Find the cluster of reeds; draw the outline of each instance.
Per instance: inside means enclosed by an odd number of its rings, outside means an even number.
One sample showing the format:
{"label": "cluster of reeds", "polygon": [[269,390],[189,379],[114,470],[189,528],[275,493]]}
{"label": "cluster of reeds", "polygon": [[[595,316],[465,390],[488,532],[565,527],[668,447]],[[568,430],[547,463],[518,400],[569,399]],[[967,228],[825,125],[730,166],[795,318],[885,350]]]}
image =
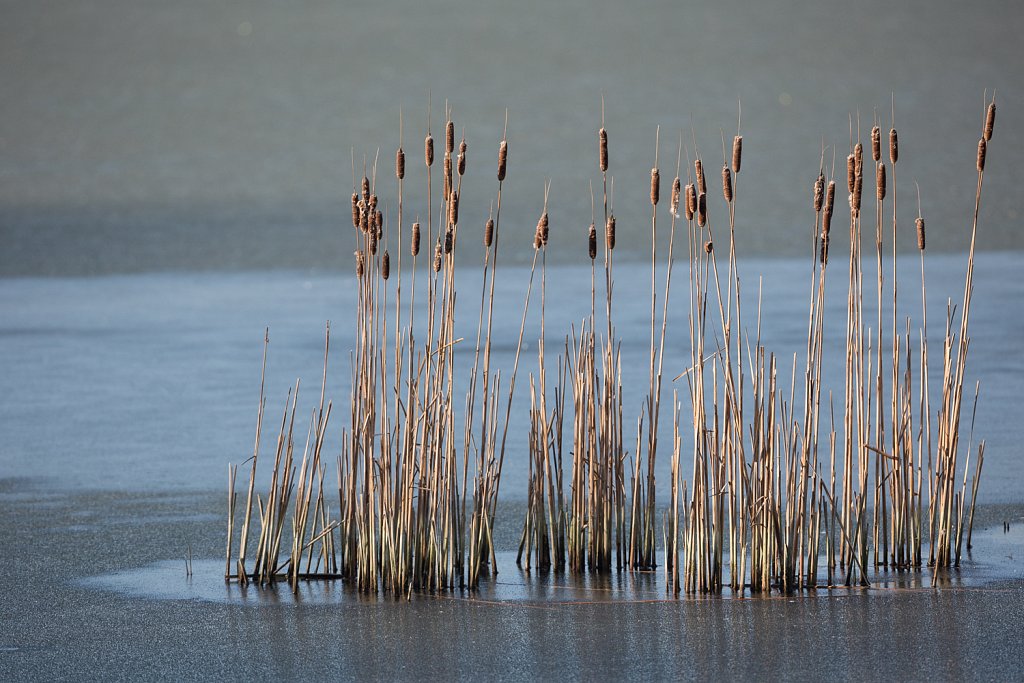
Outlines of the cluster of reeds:
{"label": "cluster of reeds", "polygon": [[[978,443],[968,501],[973,439],[960,441],[977,226],[986,155],[994,124],[995,101],[988,102],[977,157],[977,188],[962,306],[947,308],[938,409],[933,411],[929,372],[924,218],[915,221],[921,264],[921,323],[915,332],[910,316],[897,309],[897,236],[902,229],[895,201],[898,136],[891,121],[886,161],[877,115],[869,140],[875,191],[875,292],[864,281],[862,213],[866,150],[851,120],[846,172],[850,238],[841,404],[823,384],[823,369],[834,354],[824,341],[832,220],[839,210],[834,153],[828,165],[824,147],[813,188],[806,347],[787,363],[762,344],[760,302],[751,330],[743,319],[736,211],[744,144],[738,123],[730,151],[722,137],[721,218],[714,218],[704,156],[679,138],[667,220],[661,204],[660,130],[650,177],[651,282],[648,387],[636,415],[635,449],[626,447],[621,348],[613,323],[614,181],[609,174],[609,136],[603,118],[597,141],[605,239],[599,240],[593,184],[587,246],[591,267],[590,313],[566,335],[549,379],[546,312],[549,182],[533,240],[534,252],[508,388],[490,362],[502,186],[507,168],[508,139],[499,141],[496,209],[485,225],[479,316],[465,402],[455,397],[457,339],[455,313],[459,206],[467,149],[447,111],[438,223],[434,223],[433,140],[428,129],[425,144],[427,221],[404,226],[404,151],[396,151],[397,227],[383,215],[376,192],[376,162],[351,197],[358,288],[349,418],[337,467],[337,511],[325,496],[322,450],[332,403],[326,400],[327,365],[299,465],[294,443],[299,385],[288,395],[277,441],[270,491],[253,499],[265,404],[262,387],[256,440],[240,533],[236,531],[236,467],[230,468],[226,577],[244,582],[338,576],[372,592],[475,586],[496,560],[492,532],[506,448],[528,461],[527,504],[518,558],[525,566],[583,571],[648,570],[658,567],[659,536],[668,586],[674,592],[796,590],[836,584],[867,584],[872,568],[948,567],[959,563],[966,531],[968,545],[984,450]],[[668,320],[679,307],[671,298],[677,228],[686,234],[688,359],[674,358],[687,389],[673,391],[669,501],[659,509],[656,481]],[[540,319],[536,373],[531,373],[527,443],[507,444],[515,383],[538,266]],[[416,290],[426,287],[426,320],[415,321]],[[415,276],[423,240],[431,258],[424,278]],[[684,444],[692,449],[691,476],[682,476]],[[408,232],[412,264],[402,265],[403,232]],[[599,253],[603,262],[603,312],[598,308]],[[883,267],[891,237],[891,281]],[[689,394],[687,423],[680,393]],[[877,316],[867,320],[865,297]],[[397,242],[395,268],[388,247]]]}
{"label": "cluster of reeds", "polygon": [[[355,253],[356,307],[354,322],[356,341],[352,354],[350,414],[337,463],[337,518],[332,519],[323,486],[326,467],[321,461],[321,448],[330,410],[322,389],[296,483],[293,461],[295,416],[298,388],[291,393],[278,443],[271,488],[266,498],[257,495],[260,538],[253,567],[248,565],[255,477],[265,398],[261,395],[257,437],[235,566],[231,565],[235,546],[236,468],[231,468],[227,578],[268,584],[288,576],[294,587],[301,578],[332,577],[350,580],[362,590],[405,593],[411,590],[474,586],[493,563],[492,530],[523,332],[507,390],[491,363],[492,329],[501,208],[501,189],[507,170],[508,143],[504,135],[498,147],[496,211],[483,228],[483,276],[473,362],[464,403],[455,396],[455,350],[464,340],[455,336],[456,258],[460,232],[459,205],[467,152],[466,138],[456,141],[454,121],[446,117],[440,199],[435,223],[434,141],[429,128],[424,143],[428,220],[407,225],[404,217],[405,153],[400,143],[395,159],[397,226],[385,219],[376,190],[376,163],[352,196],[352,223],[359,243]],[[292,553],[281,559],[281,546],[290,501]],[[416,320],[416,294],[426,297],[426,320]],[[422,247],[427,249],[426,277],[416,275]],[[403,266],[403,240],[409,251]]]}

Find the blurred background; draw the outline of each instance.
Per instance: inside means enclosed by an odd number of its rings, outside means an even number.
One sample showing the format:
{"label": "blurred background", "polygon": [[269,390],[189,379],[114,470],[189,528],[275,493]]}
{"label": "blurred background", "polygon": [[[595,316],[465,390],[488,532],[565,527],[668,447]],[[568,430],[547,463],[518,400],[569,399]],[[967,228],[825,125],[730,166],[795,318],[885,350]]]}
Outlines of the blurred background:
{"label": "blurred background", "polygon": [[915,180],[919,181],[931,250],[965,251],[974,192],[974,158],[986,91],[996,88],[999,111],[990,157],[979,246],[985,251],[1024,248],[1015,162],[1022,150],[1022,4],[1001,1],[719,2],[498,1],[372,2],[317,0],[3,1],[0,14],[0,275],[79,275],[148,271],[348,268],[353,243],[349,212],[353,158],[359,175],[380,154],[378,189],[391,227],[397,224],[393,162],[402,114],[408,163],[405,219],[426,217],[423,145],[430,100],[432,132],[441,139],[446,101],[469,147],[461,214],[466,230],[481,230],[496,190],[496,154],[507,111],[510,152],[502,224],[523,234],[505,258],[526,260],[546,181],[551,178],[552,257],[565,262],[583,262],[590,214],[589,180],[598,181],[597,140],[603,94],[621,246],[641,259],[649,228],[648,181],[659,124],[663,196],[674,174],[679,139],[684,141],[683,166],[696,145],[712,173],[712,218],[723,211],[716,187],[722,144],[735,134],[741,104],[745,159],[738,183],[740,254],[802,256],[810,252],[810,193],[825,144],[825,165],[831,168],[833,144],[840,176],[858,115],[865,140],[875,115],[887,130],[893,101],[901,146],[898,186],[903,248],[914,249]]}

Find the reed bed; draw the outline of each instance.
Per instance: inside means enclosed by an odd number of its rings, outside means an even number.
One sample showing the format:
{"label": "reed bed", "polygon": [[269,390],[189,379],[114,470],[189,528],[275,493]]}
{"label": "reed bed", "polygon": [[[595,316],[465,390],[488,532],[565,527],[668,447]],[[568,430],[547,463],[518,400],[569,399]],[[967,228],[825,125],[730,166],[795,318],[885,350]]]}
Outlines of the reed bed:
{"label": "reed bed", "polygon": [[[548,211],[552,184],[545,183],[512,368],[504,381],[492,358],[495,292],[509,143],[506,130],[498,144],[497,185],[483,233],[482,276],[475,336],[469,341],[456,335],[457,254],[481,247],[460,242],[459,210],[469,147],[446,106],[440,188],[433,183],[434,147],[429,114],[424,144],[427,220],[406,225],[404,121],[400,123],[393,198],[380,199],[375,161],[352,186],[352,227],[357,243],[349,409],[332,489],[324,446],[333,405],[326,395],[331,326],[327,326],[321,388],[300,450],[299,382],[286,396],[274,444],[269,489],[256,492],[267,401],[262,380],[244,506],[238,511],[238,466],[230,465],[225,580],[261,584],[340,578],[364,591],[406,595],[418,590],[472,589],[497,568],[493,532],[505,456],[527,459],[527,502],[517,560],[523,568],[578,572],[652,571],[662,564],[671,593],[789,592],[833,585],[866,585],[877,568],[938,571],[959,564],[971,528],[985,450],[964,413],[975,249],[985,167],[995,122],[995,100],[987,101],[976,158],[976,190],[962,302],[948,305],[941,345],[942,375],[937,391],[930,386],[924,217],[914,220],[921,270],[921,320],[898,308],[898,235],[905,229],[896,208],[899,138],[891,108],[886,157],[878,115],[864,141],[852,116],[846,167],[849,257],[837,260],[831,250],[833,221],[840,211],[835,147],[824,148],[811,186],[806,343],[801,353],[782,359],[762,344],[760,300],[752,318],[742,315],[738,205],[744,141],[739,122],[730,148],[722,134],[721,201],[708,188],[709,159],[680,133],[667,216],[661,194],[661,134],[657,130],[649,188],[651,257],[648,382],[641,406],[624,405],[621,350],[614,323],[614,182],[603,110],[597,149],[601,211],[591,182],[591,221],[584,231],[591,268],[590,313],[561,331],[549,357],[547,309],[547,249],[552,233]],[[686,325],[688,356],[667,359],[682,371],[673,380],[667,499],[658,499],[656,476],[670,318]],[[507,439],[525,335],[537,333],[537,369],[529,374],[529,428],[522,442]],[[826,291],[844,260],[847,274],[843,346],[825,343]],[[875,284],[865,283],[863,225],[865,142],[870,148],[874,190]],[[829,363],[843,364],[844,384],[834,395],[821,379]],[[468,379],[456,378],[458,353],[473,354]],[[427,300],[425,319],[415,320],[417,290]],[[530,304],[539,307],[539,328],[528,332]],[[687,279],[682,295],[673,296],[673,272]],[[425,273],[416,276],[421,249],[427,248]],[[891,278],[883,267],[891,243]],[[386,216],[396,206],[397,225]]]}

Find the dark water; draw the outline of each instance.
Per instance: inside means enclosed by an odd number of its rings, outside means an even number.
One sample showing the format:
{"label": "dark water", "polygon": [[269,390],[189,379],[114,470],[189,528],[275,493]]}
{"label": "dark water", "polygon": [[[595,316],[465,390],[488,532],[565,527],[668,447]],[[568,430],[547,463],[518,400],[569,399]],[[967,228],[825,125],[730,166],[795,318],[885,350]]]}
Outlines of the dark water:
{"label": "dark water", "polygon": [[748,231],[747,253],[803,255],[811,185],[819,169],[822,145],[837,145],[840,174],[848,149],[850,117],[860,115],[865,137],[876,112],[886,130],[893,98],[901,144],[897,195],[908,228],[902,248],[912,249],[918,180],[933,249],[961,252],[974,193],[974,158],[986,90],[996,89],[1000,109],[989,158],[982,249],[1024,248],[1022,209],[1013,163],[1024,147],[1024,72],[1019,68],[1024,12],[1017,2],[839,2],[607,2],[331,2],[311,0],[290,3],[187,0],[166,4],[124,0],[66,3],[4,1],[0,10],[0,274],[88,274],[159,269],[332,268],[351,251],[347,221],[353,153],[358,166],[381,151],[380,195],[394,225],[396,210],[392,167],[401,110],[405,113],[404,146],[409,155],[406,216],[426,216],[423,151],[428,93],[433,97],[433,135],[439,136],[447,99],[470,147],[461,211],[465,225],[482,225],[495,192],[496,150],[508,109],[510,162],[503,200],[508,220],[529,230],[540,213],[544,180],[550,177],[553,250],[562,260],[581,262],[590,210],[589,180],[598,180],[596,138],[604,92],[617,214],[625,248],[644,234],[648,175],[654,159],[656,126],[661,125],[661,168],[666,184],[673,175],[680,132],[692,155],[694,141],[717,179],[722,135],[731,140],[741,102],[745,152],[739,188],[741,225]]}

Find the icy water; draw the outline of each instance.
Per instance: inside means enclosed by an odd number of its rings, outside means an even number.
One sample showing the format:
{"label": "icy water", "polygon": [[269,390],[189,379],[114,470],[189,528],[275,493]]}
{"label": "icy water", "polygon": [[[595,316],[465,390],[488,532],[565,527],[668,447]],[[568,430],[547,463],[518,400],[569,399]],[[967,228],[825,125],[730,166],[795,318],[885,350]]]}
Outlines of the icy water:
{"label": "icy water", "polygon": [[[1016,160],[1024,147],[1024,72],[1019,68],[1024,12],[1015,2],[640,2],[325,2],[24,2],[0,0],[0,575],[0,680],[357,678],[592,679],[596,678],[1021,679],[1019,624],[1024,614],[1020,397],[1024,384],[1024,235]],[[459,334],[473,338],[479,294],[479,233],[495,193],[496,151],[508,112],[509,171],[503,194],[503,264],[497,287],[496,363],[509,367],[525,289],[532,231],[550,178],[551,245],[547,303],[548,353],[590,309],[584,231],[590,220],[590,181],[598,182],[596,136],[604,94],[618,228],[615,320],[623,346],[626,421],[638,415],[645,375],[649,296],[647,184],[659,125],[662,198],[667,198],[680,136],[708,160],[714,225],[724,225],[717,183],[722,138],[731,139],[742,103],[743,169],[737,181],[737,229],[748,331],[762,290],[762,339],[783,366],[805,346],[810,262],[810,188],[822,162],[842,173],[851,127],[888,126],[893,102],[901,144],[896,189],[901,257],[899,313],[920,322],[913,223],[919,183],[928,232],[929,335],[938,341],[949,301],[961,301],[984,92],[996,88],[999,107],[982,204],[968,385],[981,384],[973,441],[987,440],[976,547],[961,569],[932,586],[928,574],[880,576],[870,591],[825,591],[767,599],[668,600],[656,574],[579,580],[521,572],[508,561],[479,594],[417,595],[411,602],[361,597],[338,585],[310,585],[298,599],[279,589],[242,596],[218,577],[225,527],[227,464],[249,457],[255,426],[263,332],[269,326],[268,415],[278,415],[297,377],[302,377],[302,404],[311,410],[321,371],[324,325],[332,321],[328,395],[346,403],[354,305],[348,199],[354,175],[380,151],[379,191],[389,227],[398,223],[391,159],[400,142],[408,153],[405,220],[428,217],[422,156],[429,97],[438,149],[446,99],[470,147],[460,209],[467,239],[459,267]],[[500,550],[515,550],[527,478],[521,443],[516,442],[503,475]],[[840,391],[846,259],[830,266],[825,383]],[[687,366],[685,273],[676,271],[665,374],[672,378]],[[528,320],[520,387],[536,365],[537,301]],[[511,435],[526,428],[525,391],[519,391]],[[845,228],[834,227],[833,255],[846,252]],[[197,572],[185,578],[184,557],[191,549]],[[336,421],[328,452],[337,452],[341,423]],[[658,486],[667,481],[667,458],[661,458]]]}
{"label": "icy water", "polygon": [[[39,478],[60,487],[150,491],[225,489],[228,462],[238,464],[250,456],[258,403],[264,329],[269,328],[267,384],[268,415],[279,415],[296,380],[300,378],[300,416],[313,409],[319,395],[326,322],[333,323],[326,395],[340,406],[347,405],[353,330],[345,323],[354,316],[354,276],[287,272],[229,274],[147,274],[78,279],[7,279],[0,287],[0,353],[6,362],[0,413],[5,430],[1,476]],[[981,254],[977,260],[964,434],[968,437],[975,381],[981,385],[973,440],[988,442],[980,499],[986,502],[1019,502],[1024,463],[1019,456],[1018,396],[1024,385],[1024,363],[1018,351],[1024,329],[1024,254]],[[788,396],[793,354],[804,360],[810,276],[809,260],[752,260],[741,265],[748,333],[755,333],[758,287],[762,291],[761,334],[764,345],[780,359],[780,378]],[[639,415],[647,381],[650,266],[628,263],[616,265],[614,318],[623,349],[624,418],[631,425]],[[565,336],[589,314],[590,268],[560,266],[547,274],[546,319],[548,365],[564,350]],[[536,373],[540,293],[534,290],[510,431],[510,455],[503,477],[502,492],[513,497],[525,497],[528,373]],[[669,381],[690,366],[685,263],[677,264],[666,347],[662,444],[671,444],[671,404],[674,391],[685,407],[690,399],[685,380]],[[507,377],[511,370],[529,275],[526,267],[501,268],[496,292],[495,365]],[[933,359],[939,359],[948,301],[960,306],[966,257],[953,255],[928,256],[929,320]],[[846,264],[836,263],[827,286],[824,392],[842,397],[846,298]],[[466,267],[460,276],[456,336],[466,340],[456,347],[457,376],[465,380],[472,362],[480,293],[480,271]],[[919,261],[913,256],[903,259],[901,312],[920,321]],[[337,411],[327,452],[339,452],[345,411]],[[277,420],[266,419],[265,444],[274,444]],[[664,450],[658,477],[667,483],[668,450]],[[938,387],[942,364],[934,361],[932,387]],[[683,413],[684,454],[690,446]],[[865,318],[876,317],[868,304]]]}

